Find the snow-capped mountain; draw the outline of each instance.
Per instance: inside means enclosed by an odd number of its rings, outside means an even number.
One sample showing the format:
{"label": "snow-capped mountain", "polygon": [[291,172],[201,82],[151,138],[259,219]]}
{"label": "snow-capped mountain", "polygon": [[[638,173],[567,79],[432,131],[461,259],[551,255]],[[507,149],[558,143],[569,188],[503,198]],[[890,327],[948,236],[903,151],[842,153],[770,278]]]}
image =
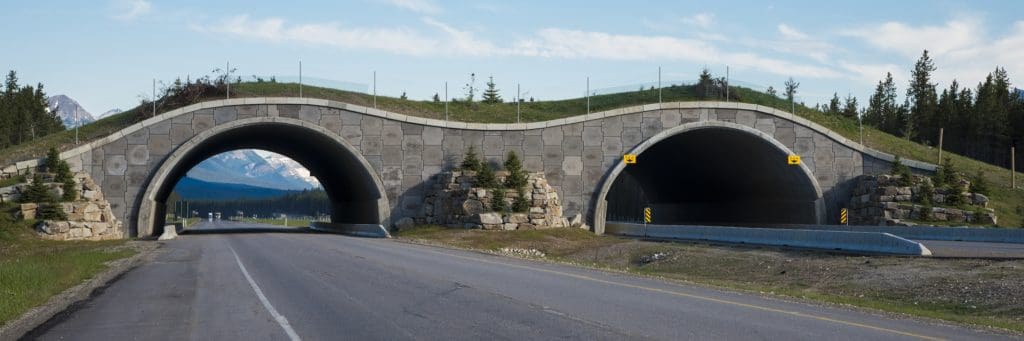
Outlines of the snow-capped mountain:
{"label": "snow-capped mountain", "polygon": [[67,128],[71,128],[89,123],[96,120],[88,111],[81,107],[79,103],[73,99],[65,95],[50,96],[47,100],[50,111],[56,111],[59,118],[61,118],[63,125]]}
{"label": "snow-capped mountain", "polygon": [[251,150],[236,150],[216,155],[202,162],[187,173],[187,177],[209,182],[240,184],[259,187],[287,190],[298,190],[318,187],[319,183],[304,167],[289,158],[270,152]]}

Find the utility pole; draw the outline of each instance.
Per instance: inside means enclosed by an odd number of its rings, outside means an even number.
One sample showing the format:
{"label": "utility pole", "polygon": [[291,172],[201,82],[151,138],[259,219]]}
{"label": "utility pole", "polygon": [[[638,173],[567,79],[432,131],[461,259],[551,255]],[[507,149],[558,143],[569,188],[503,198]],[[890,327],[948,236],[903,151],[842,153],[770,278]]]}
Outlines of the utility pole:
{"label": "utility pole", "polygon": [[156,81],[154,77],[152,84],[152,115],[156,117],[156,94],[155,96]]}
{"label": "utility pole", "polygon": [[226,92],[226,99],[230,99],[230,63],[229,60],[226,64],[225,74]]}
{"label": "utility pole", "polygon": [[587,90],[586,97],[586,113],[589,114],[590,112],[590,95],[589,80],[589,76],[587,76],[586,79],[586,92]]}
{"label": "utility pole", "polygon": [[299,61],[299,97],[302,98],[303,96],[303,91],[302,72],[302,63],[300,59]]}
{"label": "utility pole", "polygon": [[1015,153],[1016,141],[1013,141],[1011,145],[1011,189],[1016,189],[1016,180],[1015,182],[1016,176],[1015,158],[1016,154]]}
{"label": "utility pole", "polygon": [[376,72],[374,69],[373,74],[373,104],[374,108],[377,108],[376,89]]}
{"label": "utility pole", "polygon": [[936,164],[941,164],[942,162],[943,141],[944,133],[944,128],[940,127],[938,145],[938,159]]}
{"label": "utility pole", "polygon": [[661,68],[659,65],[658,70],[658,104],[662,103],[662,94],[661,77],[662,79],[661,72]]}
{"label": "utility pole", "polygon": [[447,81],[445,81],[444,86],[445,102],[444,100],[445,116],[445,121],[448,121],[449,119],[448,100],[449,102],[448,95],[448,86]]}
{"label": "utility pole", "polygon": [[517,119],[517,123],[521,123],[521,114],[520,105],[521,101],[520,97],[521,95],[520,88],[520,84],[517,83],[517,95],[515,99],[516,99]]}
{"label": "utility pole", "polygon": [[859,114],[858,116],[859,134],[860,140],[860,144],[864,146],[863,129],[862,118]]}
{"label": "utility pole", "polygon": [[729,88],[729,66],[727,65],[726,67],[727,73],[725,85],[726,89],[726,102],[728,102],[730,101],[729,94],[730,89]]}

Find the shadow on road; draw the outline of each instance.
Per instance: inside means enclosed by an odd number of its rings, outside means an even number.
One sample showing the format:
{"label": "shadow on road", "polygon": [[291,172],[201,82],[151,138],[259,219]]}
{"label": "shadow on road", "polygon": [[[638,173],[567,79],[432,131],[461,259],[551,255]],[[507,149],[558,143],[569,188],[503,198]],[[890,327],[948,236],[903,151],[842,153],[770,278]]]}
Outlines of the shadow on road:
{"label": "shadow on road", "polygon": [[279,228],[267,227],[233,227],[231,228],[214,228],[192,229],[186,229],[178,232],[182,235],[194,235],[217,234],[244,234],[267,233],[285,233],[308,234],[324,234],[325,232],[311,229],[307,227],[283,227]]}

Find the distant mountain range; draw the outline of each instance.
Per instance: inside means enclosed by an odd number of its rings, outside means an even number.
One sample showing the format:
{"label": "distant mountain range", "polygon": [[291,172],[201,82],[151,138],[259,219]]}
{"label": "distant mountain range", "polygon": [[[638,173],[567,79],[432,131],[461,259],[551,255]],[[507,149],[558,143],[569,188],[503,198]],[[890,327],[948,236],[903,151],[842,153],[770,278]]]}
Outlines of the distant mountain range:
{"label": "distant mountain range", "polygon": [[219,154],[205,160],[196,166],[187,173],[187,177],[207,182],[245,185],[280,190],[299,190],[319,187],[319,182],[303,166],[288,158],[273,153],[251,150],[236,150]]}
{"label": "distant mountain range", "polygon": [[92,122],[96,120],[91,113],[86,110],[75,100],[65,95],[56,95],[48,98],[47,101],[51,111],[56,111],[58,116],[62,121],[63,125],[67,128],[72,128]]}
{"label": "distant mountain range", "polygon": [[245,198],[250,199],[256,199],[278,197],[289,193],[291,191],[237,184],[210,182],[199,180],[186,176],[181,179],[177,184],[174,190],[182,200],[220,200],[241,199]]}

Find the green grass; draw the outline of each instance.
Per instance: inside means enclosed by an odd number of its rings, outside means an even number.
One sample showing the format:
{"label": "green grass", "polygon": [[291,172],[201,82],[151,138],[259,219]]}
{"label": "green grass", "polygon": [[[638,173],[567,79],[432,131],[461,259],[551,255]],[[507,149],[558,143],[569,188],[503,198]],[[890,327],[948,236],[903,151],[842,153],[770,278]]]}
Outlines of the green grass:
{"label": "green grass", "polygon": [[5,187],[14,185],[25,182],[25,176],[23,175],[19,175],[6,179],[4,179],[0,180],[0,187]]}
{"label": "green grass", "polygon": [[132,256],[135,252],[121,247],[125,241],[104,241],[100,242],[78,241],[50,241],[39,239],[32,230],[32,222],[22,221],[13,221],[10,214],[11,205],[0,205],[0,325],[16,318],[30,309],[46,302],[49,298],[94,276],[107,268],[106,262]]}
{"label": "green grass", "polygon": [[[267,219],[269,218],[251,219],[248,218],[243,221],[248,222],[253,222],[263,224],[268,224],[272,225],[285,226],[285,221],[282,219]],[[310,219],[294,219],[288,218],[286,227],[308,227],[311,221]]]}
{"label": "green grass", "polygon": [[[1024,227],[1024,209],[1016,210],[1024,201],[1024,190],[1009,189],[1010,175],[1008,170],[947,152],[957,166],[971,176],[979,170],[984,170],[992,190],[991,200],[999,218],[999,226]],[[937,149],[884,133],[874,128],[864,127],[864,143],[869,147],[907,159],[936,163]],[[450,119],[457,121],[491,123],[508,123],[516,121],[516,103],[488,104],[449,103]],[[527,102],[521,104],[523,122],[543,121],[586,114],[586,98],[574,98],[562,100]],[[50,146],[63,150],[74,147],[74,131],[64,131],[24,144],[0,150],[0,165],[43,156]],[[88,141],[103,137],[129,125],[149,117],[149,108],[136,108],[126,112],[108,117],[80,128],[80,141]],[[444,115],[444,104],[430,101],[405,100],[391,97],[377,96],[377,105],[379,109],[415,116],[442,119]],[[592,96],[589,103],[593,112],[658,102],[658,92],[647,90]],[[860,141],[859,126],[855,120],[825,114],[797,104],[795,114],[828,128],[853,141]],[[292,83],[244,82],[232,85],[232,97],[298,97],[298,85]],[[371,107],[374,99],[368,94],[303,85],[304,97],[324,99]],[[752,103],[789,111],[791,106],[786,100],[747,88],[735,87],[731,90],[739,96],[741,102]],[[662,89],[663,102],[698,100],[690,87],[675,86]],[[1024,183],[1024,173],[1018,173],[1020,177]]]}

